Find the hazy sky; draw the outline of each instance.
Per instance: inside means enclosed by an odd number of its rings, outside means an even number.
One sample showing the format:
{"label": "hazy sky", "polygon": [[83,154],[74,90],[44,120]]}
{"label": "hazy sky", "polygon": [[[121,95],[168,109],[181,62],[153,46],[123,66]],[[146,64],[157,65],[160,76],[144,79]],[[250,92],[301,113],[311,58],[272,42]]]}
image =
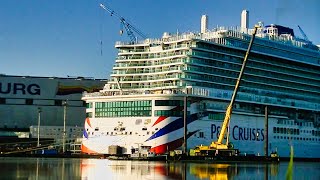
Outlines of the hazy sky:
{"label": "hazy sky", "polygon": [[[209,30],[218,25],[223,26],[239,26],[241,10],[246,9],[250,12],[249,23],[252,28],[257,21],[262,21],[266,24],[278,24],[291,27],[295,30],[295,35],[302,36],[296,25],[301,26],[308,38],[316,44],[320,44],[320,0],[99,0],[0,0],[0,74],[15,75],[44,76],[54,76],[58,77],[77,76],[100,78],[108,78],[116,56],[115,41],[129,41],[127,35],[119,36],[120,24],[119,19],[113,16],[99,7],[99,3],[104,3],[131,23],[149,37],[158,38],[162,36],[163,32],[171,32],[200,31],[200,16],[206,13],[209,17]],[[99,45],[102,40],[103,46]]]}

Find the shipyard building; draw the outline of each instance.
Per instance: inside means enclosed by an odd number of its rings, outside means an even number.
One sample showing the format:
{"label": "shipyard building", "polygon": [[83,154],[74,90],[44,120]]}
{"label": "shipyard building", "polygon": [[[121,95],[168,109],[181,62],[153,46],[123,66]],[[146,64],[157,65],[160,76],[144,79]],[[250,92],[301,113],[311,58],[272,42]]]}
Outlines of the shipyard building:
{"label": "shipyard building", "polygon": [[66,131],[66,138],[81,138],[83,127],[86,116],[85,109],[86,109],[85,104],[81,99],[83,92],[94,92],[102,89],[107,80],[102,79],[97,79],[78,77],[57,78],[55,77],[39,77],[0,75],[0,115],[1,119],[0,128],[0,142],[4,143],[8,141],[13,142],[12,138],[21,141],[38,137],[38,129],[40,138],[55,139],[61,139],[61,135]]}

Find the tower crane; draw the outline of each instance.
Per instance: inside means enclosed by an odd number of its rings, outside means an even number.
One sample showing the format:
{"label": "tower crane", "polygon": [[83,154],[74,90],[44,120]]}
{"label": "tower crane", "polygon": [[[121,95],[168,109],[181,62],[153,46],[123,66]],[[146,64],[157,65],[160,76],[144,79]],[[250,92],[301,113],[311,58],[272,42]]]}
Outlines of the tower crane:
{"label": "tower crane", "polygon": [[300,26],[298,24],[298,27],[301,33],[304,38],[305,41],[309,41],[308,37],[306,35]]}
{"label": "tower crane", "polygon": [[[116,16],[120,21],[122,27],[124,27],[130,39],[130,43],[131,42],[133,43],[137,41],[137,38],[134,33],[135,33],[144,39],[148,38],[139,30],[125,20],[125,18],[124,18],[118,14],[113,10],[109,7],[105,6],[104,4],[100,4],[100,7],[106,11],[110,13],[111,16]],[[121,27],[120,31],[120,35],[124,34],[123,33],[123,29]]]}

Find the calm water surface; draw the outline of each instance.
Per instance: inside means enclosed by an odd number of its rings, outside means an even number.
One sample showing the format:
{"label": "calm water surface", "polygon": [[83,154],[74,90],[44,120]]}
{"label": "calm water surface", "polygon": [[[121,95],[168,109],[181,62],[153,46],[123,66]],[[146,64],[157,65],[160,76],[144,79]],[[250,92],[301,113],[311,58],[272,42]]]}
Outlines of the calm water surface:
{"label": "calm water surface", "polygon": [[[76,179],[87,180],[112,179],[119,180],[138,180],[142,179],[149,180],[158,180],[165,179],[178,180],[185,179],[190,180],[233,179],[285,179],[285,175],[288,167],[288,162],[283,162],[276,164],[242,163],[222,164],[194,163],[183,163],[179,162],[173,163],[140,161],[112,161],[104,159],[81,159],[41,158],[2,158],[0,160],[0,179],[21,179],[36,180],[47,179],[72,180]],[[320,163],[300,162],[294,162],[293,173],[293,179],[311,179],[320,180]]]}

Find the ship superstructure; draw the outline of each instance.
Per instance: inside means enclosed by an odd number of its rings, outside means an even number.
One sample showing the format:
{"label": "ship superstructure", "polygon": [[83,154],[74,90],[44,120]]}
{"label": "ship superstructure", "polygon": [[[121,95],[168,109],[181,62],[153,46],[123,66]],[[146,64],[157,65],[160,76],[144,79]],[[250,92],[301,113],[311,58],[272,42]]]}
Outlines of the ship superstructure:
{"label": "ship superstructure", "polygon": [[[182,147],[183,139],[183,100],[187,95],[187,129],[188,149],[200,144],[208,144],[218,137],[226,109],[231,97],[242,63],[253,30],[245,27],[217,27],[211,30],[205,30],[200,33],[191,33],[173,34],[165,33],[160,39],[148,39],[138,42],[117,42],[115,46],[119,51],[112,71],[110,80],[100,92],[84,94],[83,99],[87,104],[87,118],[85,122],[85,130],[82,147],[82,152],[109,154],[109,146],[120,146],[122,154],[132,154],[136,148],[143,146],[149,146],[151,151],[160,154]],[[254,154],[263,154],[264,143],[268,138],[269,144],[269,152],[277,150],[280,156],[289,156],[291,143],[295,146],[295,156],[300,157],[320,157],[320,49],[309,41],[297,38],[291,28],[273,24],[264,26],[261,22],[247,64],[236,100],[229,128],[230,140],[240,151],[245,152],[253,151]],[[264,110],[267,105],[269,112],[269,123],[268,134],[265,130]]]}

